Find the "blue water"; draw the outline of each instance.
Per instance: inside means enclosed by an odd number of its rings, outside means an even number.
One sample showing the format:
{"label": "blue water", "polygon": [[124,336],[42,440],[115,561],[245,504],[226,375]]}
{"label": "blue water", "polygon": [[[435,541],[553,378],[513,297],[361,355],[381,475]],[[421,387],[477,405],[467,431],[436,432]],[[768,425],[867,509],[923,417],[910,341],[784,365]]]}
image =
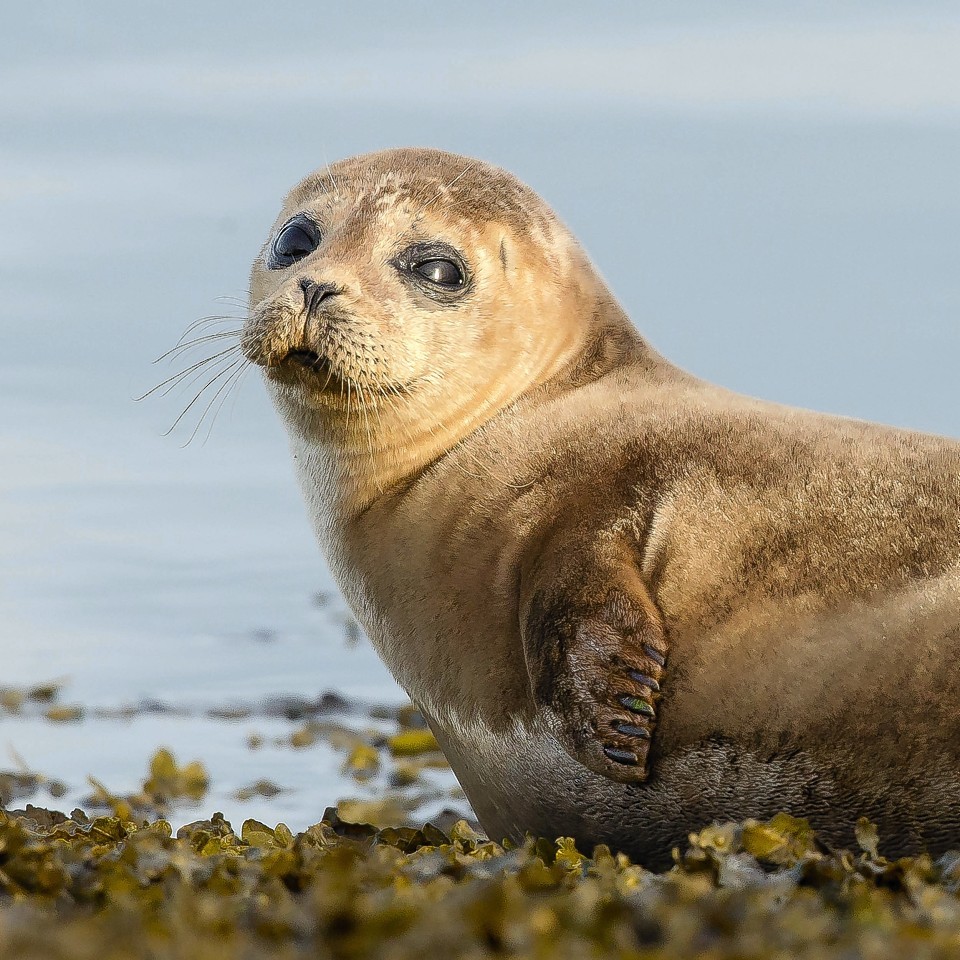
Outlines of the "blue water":
{"label": "blue water", "polygon": [[[345,609],[308,531],[281,430],[253,371],[209,434],[182,449],[194,423],[162,437],[190,396],[132,401],[178,368],[151,364],[200,315],[242,312],[223,298],[244,299],[247,269],[287,189],[311,168],[356,152],[402,144],[431,145],[483,157],[512,169],[544,195],[573,227],[643,332],[670,358],[708,379],[772,400],[960,435],[956,369],[960,359],[960,20],[951,4],[819,4],[679,4],[650,9],[558,3],[546,14],[503,4],[442,7],[442,16],[396,4],[317,5],[295,12],[212,3],[94,4],[35,3],[6,11],[0,96],[0,686],[65,679],[64,699],[108,708],[150,697],[190,707],[191,714],[62,724],[0,716],[0,769],[14,750],[33,768],[66,780],[76,801],[90,773],[119,790],[135,787],[157,745],[206,761],[214,776],[212,801],[236,819],[251,815],[304,827],[340,796],[355,792],[331,750],[247,749],[247,734],[282,721],[218,722],[203,716],[205,705],[334,689],[374,701],[399,702],[403,697],[367,645],[348,646]],[[264,776],[290,788],[272,801],[234,802],[234,789]]]}

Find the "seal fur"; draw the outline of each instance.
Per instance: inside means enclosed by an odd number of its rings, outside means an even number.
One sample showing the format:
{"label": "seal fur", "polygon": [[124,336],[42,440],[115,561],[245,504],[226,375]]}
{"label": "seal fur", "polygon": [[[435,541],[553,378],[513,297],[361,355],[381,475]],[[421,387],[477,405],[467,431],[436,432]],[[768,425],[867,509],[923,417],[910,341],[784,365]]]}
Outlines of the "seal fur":
{"label": "seal fur", "polygon": [[[895,854],[942,849],[960,839],[960,445],[951,440],[798,410],[744,397],[694,378],[659,356],[635,330],[571,234],[534,193],[502,169],[436,150],[393,150],[343,161],[307,178],[290,194],[253,268],[244,353],[260,366],[288,431],[299,477],[321,545],[346,598],[395,676],[424,711],[484,827],[494,836],[570,835],[586,846],[602,841],[658,866],[690,830],[710,820],[768,816],[782,809],[810,818],[830,843],[849,844],[857,816],[874,818]],[[462,285],[439,292],[415,275],[417,251],[451,257],[462,269]],[[278,237],[299,216],[315,239],[294,262],[276,265]]]}

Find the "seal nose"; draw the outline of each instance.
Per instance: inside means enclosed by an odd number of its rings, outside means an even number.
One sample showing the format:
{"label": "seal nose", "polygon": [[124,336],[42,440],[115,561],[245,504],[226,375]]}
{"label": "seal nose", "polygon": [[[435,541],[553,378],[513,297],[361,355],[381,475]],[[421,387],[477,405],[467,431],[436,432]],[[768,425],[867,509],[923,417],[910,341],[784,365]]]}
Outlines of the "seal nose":
{"label": "seal nose", "polygon": [[318,283],[308,278],[301,278],[299,285],[303,291],[305,308],[308,314],[315,312],[323,301],[336,295],[341,292],[333,283]]}

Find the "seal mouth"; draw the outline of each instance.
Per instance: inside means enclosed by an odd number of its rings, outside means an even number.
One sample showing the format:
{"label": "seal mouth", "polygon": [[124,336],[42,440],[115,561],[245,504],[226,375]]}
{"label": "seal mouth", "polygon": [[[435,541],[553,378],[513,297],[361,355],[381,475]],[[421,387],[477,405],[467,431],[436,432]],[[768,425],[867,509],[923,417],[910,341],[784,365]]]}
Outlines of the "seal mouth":
{"label": "seal mouth", "polygon": [[334,392],[341,392],[346,388],[347,378],[338,371],[334,363],[327,357],[313,350],[302,348],[288,351],[276,365],[267,366],[267,374],[271,379],[292,384],[300,384],[314,391],[318,390],[325,393]]}
{"label": "seal mouth", "polygon": [[314,350],[301,347],[290,350],[279,359],[263,366],[267,378],[275,382],[306,389],[310,394],[338,395],[348,394],[352,385],[359,397],[371,398],[375,395],[395,395],[399,391],[409,393],[421,380],[418,376],[409,380],[382,384],[364,376],[358,377],[343,370],[336,361]]}
{"label": "seal mouth", "polygon": [[284,358],[283,362],[291,362],[316,372],[327,373],[332,373],[332,368],[329,360],[312,350],[300,349],[290,351]]}

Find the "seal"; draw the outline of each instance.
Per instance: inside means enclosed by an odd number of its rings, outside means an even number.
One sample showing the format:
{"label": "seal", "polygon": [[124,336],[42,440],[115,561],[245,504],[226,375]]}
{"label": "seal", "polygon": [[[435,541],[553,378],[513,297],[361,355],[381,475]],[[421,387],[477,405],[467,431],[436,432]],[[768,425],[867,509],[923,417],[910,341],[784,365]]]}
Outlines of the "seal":
{"label": "seal", "polygon": [[289,195],[252,268],[249,315],[241,338],[246,359],[259,366],[289,434],[296,469],[319,541],[345,597],[390,669],[428,719],[484,828],[495,838],[570,835],[586,848],[602,842],[656,867],[669,863],[671,848],[707,821],[771,816],[782,809],[810,819],[828,843],[850,844],[858,816],[876,821],[892,855],[941,850],[960,840],[960,448],[955,441],[790,408],[738,395],[688,374],[661,357],[635,329],[572,235],[532,189],[490,164],[434,150],[400,148],[345,160],[305,178]]}

